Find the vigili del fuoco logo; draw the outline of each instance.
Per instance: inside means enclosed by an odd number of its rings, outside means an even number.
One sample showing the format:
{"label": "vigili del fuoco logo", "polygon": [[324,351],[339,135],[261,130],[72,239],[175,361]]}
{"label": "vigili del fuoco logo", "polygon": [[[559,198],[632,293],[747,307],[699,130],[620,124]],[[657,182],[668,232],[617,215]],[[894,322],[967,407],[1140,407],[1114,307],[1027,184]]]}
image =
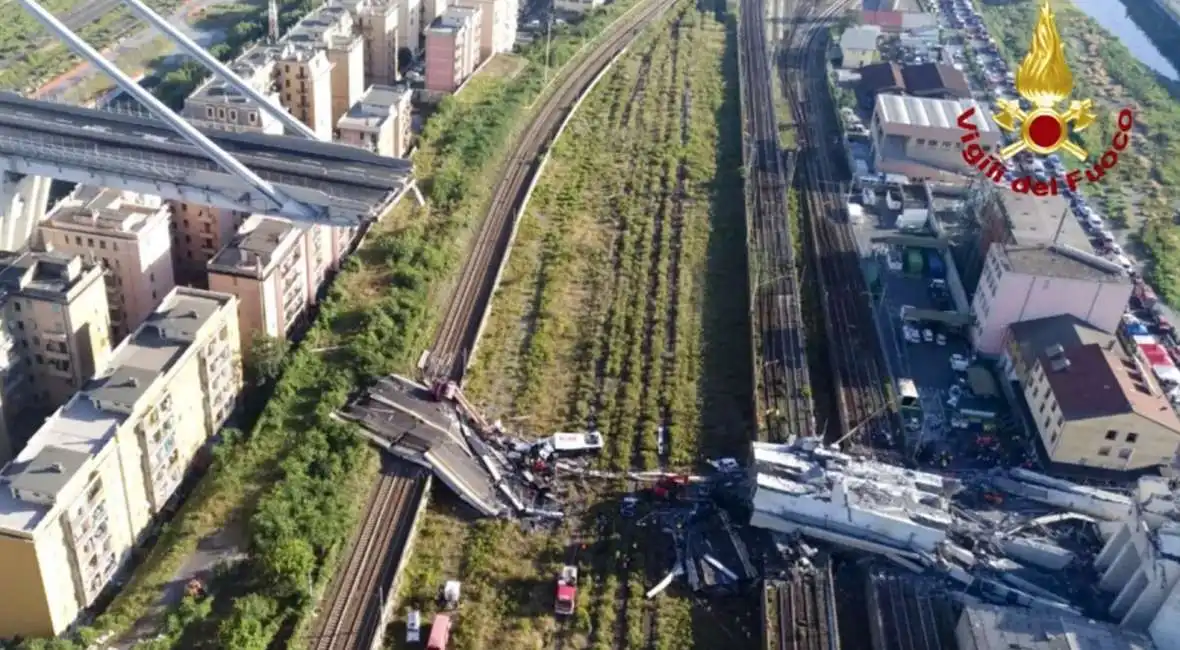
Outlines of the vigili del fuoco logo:
{"label": "vigili del fuoco logo", "polygon": [[[1065,184],[1074,192],[1081,181],[1096,182],[1118,163],[1120,153],[1128,147],[1134,122],[1133,110],[1125,108],[1118,113],[1117,129],[1111,139],[1110,147],[1099,157],[1092,159],[1084,148],[1070,139],[1070,135],[1085,130],[1096,121],[1092,100],[1071,100],[1063,113],[1057,109],[1070,95],[1073,89],[1073,75],[1066,61],[1054,14],[1046,0],[1040,10],[1029,51],[1016,71],[1016,90],[1033,108],[1025,111],[1017,100],[999,99],[993,121],[1003,130],[1013,135],[1015,141],[991,155],[978,144],[979,130],[975,121],[976,107],[970,107],[958,117],[957,124],[964,132],[961,138],[963,160],[997,184],[1005,184],[1006,161],[1022,152],[1045,156],[1062,151],[1087,164],[1065,174]],[[1061,190],[1056,175],[1045,182],[1028,175],[1011,179],[1011,190],[1041,196],[1058,195]]]}

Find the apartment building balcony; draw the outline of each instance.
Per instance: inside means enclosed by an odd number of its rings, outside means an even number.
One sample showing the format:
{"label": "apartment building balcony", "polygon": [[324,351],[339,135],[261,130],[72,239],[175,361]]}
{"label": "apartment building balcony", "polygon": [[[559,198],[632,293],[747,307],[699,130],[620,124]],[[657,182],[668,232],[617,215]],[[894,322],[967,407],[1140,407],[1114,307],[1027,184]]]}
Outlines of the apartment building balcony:
{"label": "apartment building balcony", "polygon": [[100,537],[107,534],[105,525],[109,517],[100,485],[96,494],[96,496],[88,498],[84,504],[75,510],[74,515],[69,518],[68,525],[75,547],[81,547],[88,540],[96,535]]}
{"label": "apartment building balcony", "polygon": [[52,328],[40,330],[39,334],[44,340],[67,344],[69,340],[69,334],[64,327],[50,327]]}

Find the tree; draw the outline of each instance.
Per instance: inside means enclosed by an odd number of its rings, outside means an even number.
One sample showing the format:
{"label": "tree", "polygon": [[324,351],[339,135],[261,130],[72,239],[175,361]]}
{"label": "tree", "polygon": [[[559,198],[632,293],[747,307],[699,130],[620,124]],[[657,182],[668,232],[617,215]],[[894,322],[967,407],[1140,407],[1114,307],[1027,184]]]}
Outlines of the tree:
{"label": "tree", "polygon": [[305,539],[294,537],[285,537],[276,543],[268,546],[261,555],[260,560],[273,584],[277,587],[277,592],[284,594],[309,594],[309,583],[316,564],[316,555],[311,545]]}
{"label": "tree", "polygon": [[278,606],[271,598],[258,594],[250,594],[234,601],[231,615],[220,624],[218,636],[223,647],[238,650],[266,650],[279,628]]}
{"label": "tree", "polygon": [[270,385],[281,375],[289,349],[289,344],[284,340],[259,332],[255,332],[251,339],[245,354],[245,372],[248,382],[259,387]]}

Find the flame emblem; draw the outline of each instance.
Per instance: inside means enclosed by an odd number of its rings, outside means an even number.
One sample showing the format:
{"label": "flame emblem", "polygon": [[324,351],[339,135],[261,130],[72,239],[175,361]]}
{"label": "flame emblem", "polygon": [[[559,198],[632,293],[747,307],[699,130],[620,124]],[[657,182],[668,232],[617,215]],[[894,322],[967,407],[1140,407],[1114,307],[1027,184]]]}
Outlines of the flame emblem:
{"label": "flame emblem", "polygon": [[1069,140],[1070,131],[1079,132],[1089,127],[1096,120],[1092,100],[1072,101],[1064,114],[1056,111],[1056,105],[1066,99],[1073,90],[1073,76],[1064,55],[1064,49],[1049,2],[1045,0],[1041,7],[1029,51],[1016,71],[1016,87],[1019,94],[1035,107],[1031,112],[1025,112],[1016,101],[1002,99],[997,101],[998,111],[993,120],[1005,131],[1020,133],[1020,139],[999,152],[1006,159],[1026,150],[1042,155],[1047,155],[1062,149],[1082,161],[1088,156],[1084,148]]}

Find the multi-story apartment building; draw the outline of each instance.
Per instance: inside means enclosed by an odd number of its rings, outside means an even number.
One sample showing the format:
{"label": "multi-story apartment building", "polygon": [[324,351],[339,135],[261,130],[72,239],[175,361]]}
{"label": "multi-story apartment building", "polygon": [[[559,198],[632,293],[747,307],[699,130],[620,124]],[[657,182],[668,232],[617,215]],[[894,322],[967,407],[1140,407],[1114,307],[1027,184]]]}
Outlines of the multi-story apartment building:
{"label": "multi-story apartment building", "polygon": [[206,280],[205,268],[208,261],[223,247],[250,214],[242,212],[176,201],[169,202],[172,215],[172,250],[174,270],[177,284],[203,286]]}
{"label": "multi-story apartment building", "polygon": [[[339,119],[361,95],[366,85],[364,75],[364,39],[359,34],[359,25],[347,8],[328,4],[309,14],[284,36],[280,65],[284,65],[291,52],[302,52],[296,59],[313,58],[312,52],[324,52],[329,64],[328,74],[331,103],[330,125],[326,136],[321,133],[318,117],[313,122],[303,118],[304,123],[324,137],[330,137],[331,129]],[[310,88],[313,78],[296,80],[305,81],[310,85],[307,93],[290,93],[302,102],[306,98],[309,104],[317,99]],[[299,116],[303,107],[295,103],[283,104],[292,113]],[[280,93],[287,95],[287,80],[284,76]],[[305,72],[309,75],[318,74],[318,66],[308,68]],[[296,90],[293,82],[289,90]]]}
{"label": "multi-story apartment building", "polygon": [[1023,390],[1044,449],[1052,462],[1122,472],[1133,472],[1171,465],[1180,450],[1180,420],[1150,371],[1128,355],[1113,340],[1104,345],[1097,343],[1068,347],[1056,344],[1038,352]]}
{"label": "multi-story apartment building", "polygon": [[[364,71],[365,85],[394,85],[399,78],[398,47],[406,47],[415,51],[419,48],[420,34],[420,8],[417,2],[389,0],[341,0],[340,5],[346,7],[355,19],[354,30],[360,34],[364,41]],[[410,29],[402,30],[398,28],[404,23]]]}
{"label": "multi-story apartment building", "polygon": [[41,227],[43,244],[51,250],[78,255],[101,264],[104,270],[112,338],[116,342],[136,329],[175,285],[171,249],[171,210],[160,198],[111,189],[83,186],[58,204]]}
{"label": "multi-story apartment building", "polygon": [[421,0],[421,10],[423,17],[423,25],[430,25],[437,19],[446,15],[447,11],[456,3],[449,3],[448,0]]}
{"label": "multi-story apartment building", "polygon": [[50,252],[0,253],[0,305],[7,333],[4,355],[8,365],[0,369],[3,378],[3,394],[0,398],[7,430],[20,441],[27,424],[64,403],[110,356],[109,312],[102,268],[79,257]]}
{"label": "multi-story apartment building", "polygon": [[514,46],[518,24],[519,0],[464,0],[468,6],[478,7],[481,12],[480,61],[486,60],[499,53],[511,52]]}
{"label": "multi-story apartment building", "polygon": [[[258,132],[273,134],[282,134],[285,128],[274,116],[215,76],[211,76],[186,99],[182,113],[188,120],[204,127],[233,131]],[[257,91],[264,94],[278,104],[279,94],[275,85],[277,53],[274,47],[263,45],[249,49],[230,65],[231,69]]]}
{"label": "multi-story apartment building", "polygon": [[127,559],[155,516],[167,505],[195,454],[222,425],[233,409],[242,379],[236,304],[233,296],[181,287],[173,290],[142,326],[116,349],[109,363],[37,431],[19,456],[0,471],[0,565],[4,573],[4,588],[0,590],[0,636],[46,637],[62,632],[97,598]]}
{"label": "multi-story apartment building", "polygon": [[291,43],[283,43],[276,66],[281,104],[289,112],[306,125],[321,139],[330,140],[334,126],[332,118],[332,67],[326,49]]}
{"label": "multi-story apartment building", "polygon": [[474,71],[480,60],[480,44],[482,40],[482,10],[475,7],[452,7],[445,14],[434,20],[426,30],[425,89],[436,92],[454,92]]}
{"label": "multi-story apartment building", "polygon": [[1102,331],[1114,332],[1130,297],[1132,286],[1121,268],[1096,256],[1068,246],[1055,244],[1018,245],[996,242],[990,247],[971,306],[974,325],[970,334],[979,354],[994,356],[1002,352],[1005,333],[1012,323],[1069,314],[1087,322]]}
{"label": "multi-story apartment building", "polygon": [[313,269],[324,269],[314,260],[318,255],[321,261],[330,255],[330,234],[325,248],[324,230],[301,228],[284,219],[254,215],[244,223],[237,235],[208,265],[209,285],[212,290],[228,293],[237,297],[243,350],[248,352],[251,339],[258,334],[284,339],[299,321],[312,301],[323,275],[322,270],[317,281]]}
{"label": "multi-story apartment building", "polygon": [[337,141],[364,148],[386,156],[400,157],[405,155],[411,143],[411,93],[409,89],[389,86],[373,85],[365,93],[337,123]]}

